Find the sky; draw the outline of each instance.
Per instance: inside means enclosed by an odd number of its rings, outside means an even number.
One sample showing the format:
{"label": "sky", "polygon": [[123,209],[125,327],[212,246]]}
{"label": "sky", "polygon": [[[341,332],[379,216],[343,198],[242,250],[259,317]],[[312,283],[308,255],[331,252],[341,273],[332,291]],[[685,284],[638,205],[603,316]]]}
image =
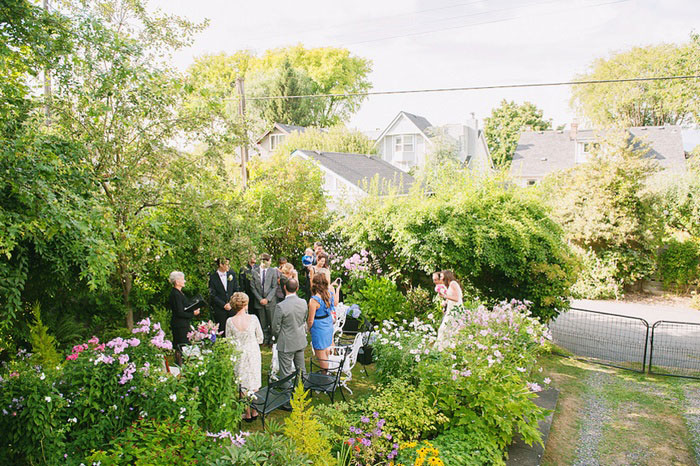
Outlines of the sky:
{"label": "sky", "polygon": [[[174,57],[176,66],[184,70],[200,55],[248,49],[261,54],[267,49],[299,44],[309,47],[331,46],[346,47],[354,54],[372,60],[373,70],[369,77],[374,91],[476,86],[498,84],[568,81],[587,71],[594,59],[637,46],[688,41],[691,31],[700,32],[700,0],[395,0],[309,1],[151,0],[150,5],[198,22],[208,17],[210,26],[198,35],[192,47],[178,52]],[[464,123],[472,111],[481,122],[502,99],[532,102],[544,111],[544,117],[553,120],[554,125],[569,124],[576,115],[569,106],[570,88],[566,86],[530,89],[453,92],[369,97],[348,124],[364,131],[384,128],[401,109],[425,117],[433,124]]]}

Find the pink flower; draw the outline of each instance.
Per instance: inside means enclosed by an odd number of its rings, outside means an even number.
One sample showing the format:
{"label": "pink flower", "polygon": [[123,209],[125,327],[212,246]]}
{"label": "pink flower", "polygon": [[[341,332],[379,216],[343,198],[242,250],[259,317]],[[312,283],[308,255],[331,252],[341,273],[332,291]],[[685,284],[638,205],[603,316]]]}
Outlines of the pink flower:
{"label": "pink flower", "polygon": [[128,354],[123,354],[118,357],[120,365],[121,364],[126,364],[128,361],[129,363],[129,358]]}
{"label": "pink flower", "polygon": [[435,287],[435,292],[439,294],[441,294],[446,293],[447,289],[447,287],[443,284],[437,284]]}
{"label": "pink flower", "polygon": [[129,344],[133,347],[135,347],[139,345],[140,344],[140,340],[137,338],[132,338],[128,340],[127,340]]}
{"label": "pink flower", "polygon": [[95,336],[93,336],[89,341],[88,339],[88,343],[95,345],[99,344],[99,338]]}
{"label": "pink flower", "polygon": [[[72,354],[67,356],[66,359],[69,360],[75,360],[79,357],[79,353],[74,353]],[[12,374],[11,375],[12,377]]]}

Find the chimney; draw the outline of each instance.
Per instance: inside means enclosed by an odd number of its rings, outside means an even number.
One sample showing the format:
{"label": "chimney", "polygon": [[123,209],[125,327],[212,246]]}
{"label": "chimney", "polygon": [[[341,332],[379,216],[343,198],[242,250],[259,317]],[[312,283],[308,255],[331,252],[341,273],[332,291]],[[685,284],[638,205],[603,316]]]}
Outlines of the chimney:
{"label": "chimney", "polygon": [[570,137],[573,141],[577,139],[578,125],[578,120],[574,119],[571,124]]}
{"label": "chimney", "polygon": [[475,113],[471,112],[469,117],[466,122],[466,126],[467,126],[476,130],[478,130],[478,121],[475,117]]}

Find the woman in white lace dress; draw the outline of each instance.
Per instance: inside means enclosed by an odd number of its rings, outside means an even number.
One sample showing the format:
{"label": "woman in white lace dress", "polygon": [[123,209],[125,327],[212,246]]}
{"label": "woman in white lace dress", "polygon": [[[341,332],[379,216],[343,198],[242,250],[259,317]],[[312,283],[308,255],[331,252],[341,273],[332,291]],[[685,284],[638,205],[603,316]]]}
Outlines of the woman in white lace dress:
{"label": "woman in white lace dress", "polygon": [[[244,392],[257,392],[261,386],[261,354],[259,345],[263,343],[263,333],[258,318],[247,313],[249,298],[245,293],[235,292],[229,302],[235,314],[227,320],[225,334],[229,341],[235,344],[237,348],[241,353],[235,367],[235,371]],[[258,413],[248,408],[242,419],[251,422],[258,418]]]}
{"label": "woman in white lace dress", "polygon": [[437,334],[436,349],[442,350],[449,346],[452,342],[456,331],[456,322],[455,307],[463,304],[463,300],[462,289],[453,272],[449,270],[443,270],[440,275],[442,282],[445,286],[447,290],[439,292],[440,296],[445,300],[444,315]]}

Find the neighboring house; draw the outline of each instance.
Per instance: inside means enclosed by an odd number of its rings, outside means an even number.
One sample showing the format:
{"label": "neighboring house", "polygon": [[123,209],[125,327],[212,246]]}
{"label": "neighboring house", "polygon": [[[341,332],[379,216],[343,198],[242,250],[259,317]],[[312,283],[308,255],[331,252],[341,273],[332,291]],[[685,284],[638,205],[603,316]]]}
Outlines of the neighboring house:
{"label": "neighboring house", "polygon": [[440,138],[457,147],[458,159],[472,170],[482,172],[488,171],[492,168],[492,164],[487,144],[482,131],[478,129],[478,121],[472,116],[465,125],[459,124],[452,124],[439,127],[433,126],[426,118],[401,111],[379,135],[375,143],[381,158],[405,172],[414,167],[421,167],[425,165],[427,156]]}
{"label": "neighboring house", "polygon": [[[572,123],[570,130],[548,131],[528,131],[521,133],[517,148],[513,156],[510,172],[516,183],[521,186],[530,186],[539,183],[544,177],[552,172],[569,169],[588,160],[591,150],[598,142],[601,131],[589,129],[579,130],[577,123]],[[686,165],[680,126],[649,126],[647,127],[632,127],[628,129],[630,136],[648,145],[649,150],[645,156],[657,160],[664,169],[674,172],[685,172]]]}
{"label": "neighboring house", "polygon": [[269,130],[256,141],[255,150],[257,150],[263,159],[267,159],[271,156],[275,149],[284,143],[285,138],[294,132],[302,133],[306,131],[307,127],[275,123],[272,129]]}
{"label": "neighboring house", "polygon": [[297,150],[292,153],[292,157],[300,157],[304,159],[313,161],[322,171],[324,175],[324,189],[329,197],[328,207],[334,208],[338,206],[341,201],[353,202],[369,194],[367,190],[376,186],[380,195],[388,195],[392,194],[403,195],[407,194],[415,182],[414,178],[376,156],[350,153],[322,152],[310,150]]}

